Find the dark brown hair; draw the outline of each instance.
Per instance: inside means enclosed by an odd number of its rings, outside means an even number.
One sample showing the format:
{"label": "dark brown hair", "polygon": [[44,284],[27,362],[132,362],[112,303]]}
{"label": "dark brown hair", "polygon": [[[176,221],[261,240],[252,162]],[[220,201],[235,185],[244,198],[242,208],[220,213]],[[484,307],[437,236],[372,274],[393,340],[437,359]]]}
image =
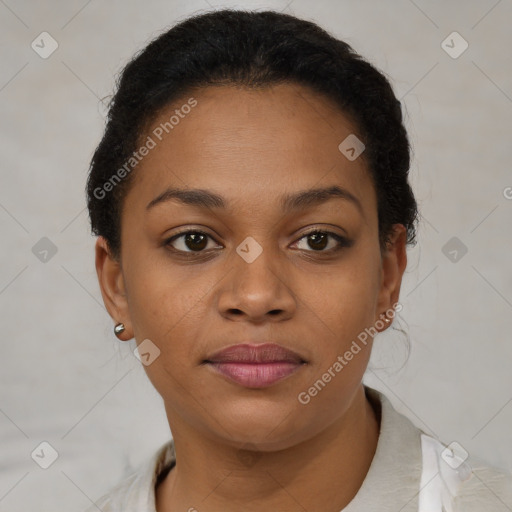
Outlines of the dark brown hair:
{"label": "dark brown hair", "polygon": [[192,16],[177,24],[153,40],[126,65],[117,81],[117,90],[110,103],[105,132],[92,158],[87,184],[87,203],[93,234],[105,237],[114,258],[121,258],[121,214],[123,202],[136,171],[119,173],[123,178],[108,188],[104,186],[132,156],[147,126],[163,108],[185,95],[190,88],[226,84],[248,87],[263,87],[284,83],[304,85],[332,100],[356,125],[365,145],[364,157],[372,177],[378,200],[379,237],[382,248],[388,239],[394,223],[401,223],[407,228],[407,244],[415,244],[417,205],[408,180],[410,161],[410,147],[402,116],[401,106],[385,76],[344,42],[333,37],[314,23],[285,14],[272,11],[259,12],[225,9]]}

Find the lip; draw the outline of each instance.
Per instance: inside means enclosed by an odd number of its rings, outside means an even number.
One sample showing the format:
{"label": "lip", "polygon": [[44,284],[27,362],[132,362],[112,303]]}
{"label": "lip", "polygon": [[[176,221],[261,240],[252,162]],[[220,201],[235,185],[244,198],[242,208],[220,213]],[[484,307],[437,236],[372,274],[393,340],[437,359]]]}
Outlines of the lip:
{"label": "lip", "polygon": [[203,362],[230,380],[245,387],[254,388],[262,388],[270,386],[293,374],[306,363],[298,354],[280,345],[272,343],[255,344],[249,343],[244,343],[230,346],[211,355]]}

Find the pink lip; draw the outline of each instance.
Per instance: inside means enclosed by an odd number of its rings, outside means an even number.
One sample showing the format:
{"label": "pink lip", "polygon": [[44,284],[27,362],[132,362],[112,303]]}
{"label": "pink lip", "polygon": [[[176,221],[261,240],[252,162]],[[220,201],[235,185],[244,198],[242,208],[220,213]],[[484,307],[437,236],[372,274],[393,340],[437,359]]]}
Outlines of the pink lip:
{"label": "pink lip", "polygon": [[231,380],[246,387],[253,388],[261,388],[269,386],[296,372],[305,362],[299,355],[279,345],[267,343],[265,344],[242,344],[231,346],[212,355],[205,362],[217,371]]}

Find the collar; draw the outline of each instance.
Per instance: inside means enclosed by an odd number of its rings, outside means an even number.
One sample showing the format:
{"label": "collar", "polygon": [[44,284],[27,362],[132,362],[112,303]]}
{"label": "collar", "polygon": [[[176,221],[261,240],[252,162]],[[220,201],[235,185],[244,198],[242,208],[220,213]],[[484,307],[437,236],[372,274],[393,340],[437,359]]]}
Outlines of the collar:
{"label": "collar", "polygon": [[407,418],[396,411],[385,395],[375,389],[365,386],[365,394],[376,412],[380,412],[381,419],[379,437],[375,454],[362,486],[349,504],[344,508],[342,512],[359,512],[373,510],[381,512],[416,512],[418,508],[418,498],[422,469],[421,431]]}
{"label": "collar", "polygon": [[[362,486],[349,504],[344,508],[342,512],[366,512],[370,510],[379,510],[379,512],[410,512],[418,510],[418,499],[422,470],[421,431],[407,418],[396,411],[385,395],[375,389],[364,385],[365,393],[367,397],[380,419],[380,430],[376,451]],[[147,489],[148,493],[140,503],[144,510],[155,512],[155,485],[174,467],[176,460],[174,441],[171,440],[159,449],[149,462],[147,469],[144,473],[146,482],[140,482],[142,489]]]}

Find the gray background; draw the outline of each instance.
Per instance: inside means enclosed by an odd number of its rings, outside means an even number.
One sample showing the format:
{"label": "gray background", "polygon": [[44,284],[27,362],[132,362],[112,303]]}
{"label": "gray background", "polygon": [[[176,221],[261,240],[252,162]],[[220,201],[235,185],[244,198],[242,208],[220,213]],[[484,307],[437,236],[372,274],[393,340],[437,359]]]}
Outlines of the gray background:
{"label": "gray background", "polygon": [[[510,269],[512,201],[511,145],[512,111],[512,1],[336,1],[215,2],[211,0],[164,1],[26,1],[0,0],[0,80],[1,152],[0,227],[1,231],[0,304],[2,344],[0,363],[0,511],[81,511],[120,480],[126,472],[150,456],[170,435],[162,403],[132,352],[135,342],[119,343],[112,332],[113,324],[102,303],[94,267],[94,239],[89,232],[84,190],[88,164],[102,133],[104,118],[100,99],[112,93],[115,75],[132,54],[171,24],[195,12],[224,6],[279,10],[315,21],[350,44],[388,75],[407,110],[407,125],[413,147],[412,183],[423,215],[415,248],[409,250],[409,263],[401,291],[402,311],[396,325],[408,330],[412,351],[405,365],[404,335],[390,330],[378,336],[365,382],[385,392],[395,406],[421,428],[447,443],[456,440],[469,452],[498,466],[512,470],[512,374],[511,370],[512,282]],[[41,469],[30,456],[43,440],[49,442],[60,456],[48,470]],[[60,46],[45,60],[30,46],[43,30],[49,32]],[[441,44],[455,30],[470,44],[458,58],[450,57]],[[58,250],[54,255],[39,253],[46,236]]]}

